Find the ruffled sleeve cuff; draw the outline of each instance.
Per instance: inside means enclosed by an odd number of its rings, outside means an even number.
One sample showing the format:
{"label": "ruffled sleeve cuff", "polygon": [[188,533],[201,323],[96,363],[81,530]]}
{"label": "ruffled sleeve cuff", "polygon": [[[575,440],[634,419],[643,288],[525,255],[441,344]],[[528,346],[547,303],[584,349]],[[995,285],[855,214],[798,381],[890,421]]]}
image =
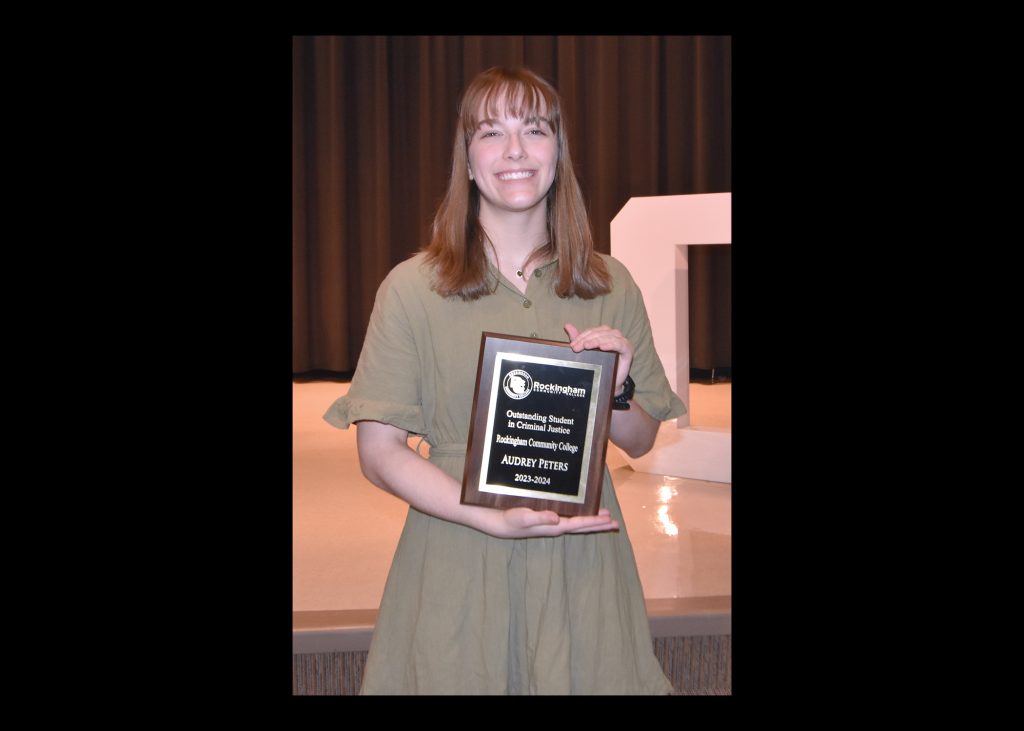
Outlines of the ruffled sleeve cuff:
{"label": "ruffled sleeve cuff", "polygon": [[353,398],[346,395],[335,400],[322,417],[334,427],[345,429],[356,421],[369,420],[386,423],[415,434],[426,434],[421,407],[417,406],[384,401]]}
{"label": "ruffled sleeve cuff", "polygon": [[667,388],[663,391],[654,393],[650,392],[643,393],[638,389],[634,396],[633,401],[652,417],[659,421],[663,421],[675,418],[686,413],[686,408],[679,396]]}

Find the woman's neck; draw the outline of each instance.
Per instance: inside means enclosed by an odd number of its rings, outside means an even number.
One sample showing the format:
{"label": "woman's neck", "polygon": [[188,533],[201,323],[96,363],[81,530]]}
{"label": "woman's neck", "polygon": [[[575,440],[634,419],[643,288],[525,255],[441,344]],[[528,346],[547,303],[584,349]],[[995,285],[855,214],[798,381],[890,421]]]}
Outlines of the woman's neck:
{"label": "woman's neck", "polygon": [[546,208],[538,205],[534,210],[522,212],[504,212],[480,211],[480,222],[486,236],[501,260],[521,266],[533,251],[548,242]]}

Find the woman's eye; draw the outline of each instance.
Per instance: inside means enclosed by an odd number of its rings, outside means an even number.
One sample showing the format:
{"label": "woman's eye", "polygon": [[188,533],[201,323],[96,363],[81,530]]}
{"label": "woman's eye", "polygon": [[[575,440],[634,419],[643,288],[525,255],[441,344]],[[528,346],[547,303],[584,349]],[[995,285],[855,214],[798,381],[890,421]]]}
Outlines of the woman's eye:
{"label": "woman's eye", "polygon": [[529,130],[528,134],[534,134],[542,136],[546,136],[546,134],[543,130],[538,128],[534,128],[534,129]]}
{"label": "woman's eye", "polygon": [[484,138],[498,135],[498,131],[488,131],[484,132],[481,134],[481,138]]}

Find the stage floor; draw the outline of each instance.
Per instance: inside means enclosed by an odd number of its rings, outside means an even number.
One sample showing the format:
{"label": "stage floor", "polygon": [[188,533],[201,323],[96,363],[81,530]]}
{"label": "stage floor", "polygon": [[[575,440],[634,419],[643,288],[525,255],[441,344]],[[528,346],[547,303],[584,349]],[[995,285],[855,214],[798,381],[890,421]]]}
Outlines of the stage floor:
{"label": "stage floor", "polygon": [[[339,430],[324,422],[321,416],[334,399],[347,392],[348,384],[323,381],[293,384],[293,612],[376,610],[408,507],[405,503],[370,484],[360,472],[355,441],[355,429]],[[615,446],[609,444],[607,461],[635,554],[646,599],[651,600],[696,597],[726,597],[731,595],[731,485],[635,472]],[[691,424],[702,426],[730,426],[731,383],[711,385],[690,384]],[[672,421],[661,428],[675,428]]]}

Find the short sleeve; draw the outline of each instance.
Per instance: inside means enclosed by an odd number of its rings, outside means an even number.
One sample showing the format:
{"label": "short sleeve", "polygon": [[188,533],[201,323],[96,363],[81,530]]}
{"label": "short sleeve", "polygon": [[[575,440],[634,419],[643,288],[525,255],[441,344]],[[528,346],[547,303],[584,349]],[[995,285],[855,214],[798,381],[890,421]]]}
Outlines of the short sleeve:
{"label": "short sleeve", "polygon": [[616,260],[615,287],[623,287],[623,333],[634,347],[634,358],[630,368],[630,374],[635,384],[634,402],[655,419],[662,421],[674,418],[686,413],[686,407],[676,393],[672,391],[662,363],[655,348],[649,319],[640,289],[624,266]]}
{"label": "short sleeve", "polygon": [[410,316],[411,309],[403,294],[397,269],[391,272],[378,289],[367,332],[349,391],[330,405],[323,418],[334,427],[345,428],[361,419],[387,423],[415,434],[426,434],[423,412],[420,383],[421,366],[413,333],[415,325]]}

